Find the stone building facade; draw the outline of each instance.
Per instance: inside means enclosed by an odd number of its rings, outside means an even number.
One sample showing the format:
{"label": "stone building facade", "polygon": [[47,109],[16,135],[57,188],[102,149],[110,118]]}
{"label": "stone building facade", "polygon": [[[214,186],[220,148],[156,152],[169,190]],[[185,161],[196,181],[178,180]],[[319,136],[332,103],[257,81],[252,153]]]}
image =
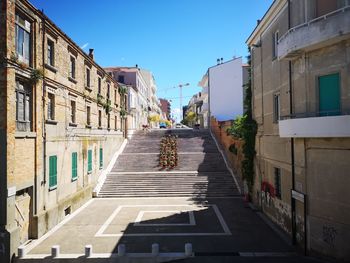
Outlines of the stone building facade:
{"label": "stone building facade", "polygon": [[258,126],[256,141],[255,188],[252,194],[253,200],[274,221],[291,236],[293,241],[309,253],[315,253],[339,259],[350,260],[348,245],[350,241],[350,195],[348,189],[350,178],[348,174],[350,167],[350,12],[350,1],[340,0],[310,0],[306,1],[294,0],[275,0],[246,42],[251,47],[252,69],[253,114]]}
{"label": "stone building facade", "polygon": [[88,55],[46,16],[25,0],[0,0],[1,11],[0,16],[0,139],[1,152],[0,161],[0,262],[7,262],[14,254],[18,246],[29,239],[41,236],[92,197],[92,190],[98,180],[101,173],[126,138],[126,121],[125,117],[127,95],[120,95],[118,83],[94,61],[92,49]]}

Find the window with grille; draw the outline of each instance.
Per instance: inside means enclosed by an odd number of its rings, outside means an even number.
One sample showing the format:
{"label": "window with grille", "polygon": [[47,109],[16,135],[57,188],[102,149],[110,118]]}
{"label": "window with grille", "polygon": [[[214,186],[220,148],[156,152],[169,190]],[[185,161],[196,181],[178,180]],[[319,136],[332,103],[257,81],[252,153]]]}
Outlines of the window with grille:
{"label": "window with grille", "polygon": [[101,90],[102,82],[100,76],[98,79],[98,94],[102,95],[101,94]]}
{"label": "window with grille", "polygon": [[102,112],[100,109],[98,112],[98,126],[101,127],[102,127]]}
{"label": "window with grille", "polygon": [[278,94],[274,94],[273,101],[273,122],[276,123],[279,121],[280,117],[280,95]]}
{"label": "window with grille", "polygon": [[87,125],[91,125],[91,107],[89,106],[87,106],[86,112],[87,118],[86,123],[87,121]]}
{"label": "window with grille", "polygon": [[32,127],[32,89],[25,83],[20,81],[16,81],[16,130],[19,131],[31,131]]}
{"label": "window with grille", "polygon": [[273,59],[277,58],[278,54],[278,48],[279,32],[277,31],[273,33],[272,40],[272,57]]}
{"label": "window with grille", "polygon": [[48,120],[54,120],[55,118],[55,98],[54,94],[50,93],[48,93],[48,99],[47,112],[47,116]]}
{"label": "window with grille", "polygon": [[90,69],[88,68],[86,68],[86,77],[85,75],[86,79],[86,87],[90,87],[91,86],[90,79]]}
{"label": "window with grille", "polygon": [[71,101],[71,123],[75,124],[76,122],[76,101],[72,100]]}

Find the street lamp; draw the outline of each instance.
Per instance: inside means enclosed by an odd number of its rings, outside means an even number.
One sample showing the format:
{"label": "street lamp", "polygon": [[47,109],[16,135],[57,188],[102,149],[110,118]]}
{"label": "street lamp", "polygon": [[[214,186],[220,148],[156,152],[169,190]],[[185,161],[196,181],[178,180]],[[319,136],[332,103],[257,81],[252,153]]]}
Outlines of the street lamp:
{"label": "street lamp", "polygon": [[[180,111],[182,111],[182,88],[186,86],[187,86],[191,85],[188,83],[184,83],[186,84],[180,84],[178,85],[180,92]],[[180,120],[181,118],[181,113],[180,115]]]}

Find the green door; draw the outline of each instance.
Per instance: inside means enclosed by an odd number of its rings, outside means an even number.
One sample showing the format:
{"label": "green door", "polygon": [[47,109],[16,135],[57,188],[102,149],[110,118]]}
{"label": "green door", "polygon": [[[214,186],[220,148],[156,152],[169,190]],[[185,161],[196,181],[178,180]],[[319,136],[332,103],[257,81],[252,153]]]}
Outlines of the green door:
{"label": "green door", "polygon": [[340,85],[339,74],[337,73],[338,74],[333,74],[319,77],[319,106],[320,116],[328,116],[339,115],[340,113]]}

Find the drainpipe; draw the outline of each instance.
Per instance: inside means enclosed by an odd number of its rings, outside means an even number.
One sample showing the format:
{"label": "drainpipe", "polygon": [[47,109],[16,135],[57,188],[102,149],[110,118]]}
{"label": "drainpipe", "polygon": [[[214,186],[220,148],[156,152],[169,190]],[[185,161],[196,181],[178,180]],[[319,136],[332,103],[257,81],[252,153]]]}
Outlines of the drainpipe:
{"label": "drainpipe", "polygon": [[[296,246],[296,206],[295,199],[291,197],[291,202],[292,222],[292,244]],[[294,139],[292,136],[291,141],[291,163],[292,183],[292,190],[295,190],[295,158],[294,143]],[[290,107],[289,111],[291,116],[293,113],[293,105],[292,84],[292,63],[290,60],[288,65],[289,71],[289,101]],[[292,28],[291,27],[291,11],[290,4],[291,4],[290,0],[288,0],[288,29]]]}
{"label": "drainpipe", "polygon": [[[42,128],[43,148],[43,179],[41,182],[41,187],[44,186],[45,188],[46,184],[46,135],[45,114],[45,82],[45,76],[44,74],[42,85]],[[46,26],[46,20],[44,14],[42,10],[42,23],[43,29],[42,27],[43,32],[42,43],[42,65],[44,68],[45,62],[45,46]],[[46,193],[44,190],[43,198],[44,210],[46,209],[46,204],[45,199]]]}

